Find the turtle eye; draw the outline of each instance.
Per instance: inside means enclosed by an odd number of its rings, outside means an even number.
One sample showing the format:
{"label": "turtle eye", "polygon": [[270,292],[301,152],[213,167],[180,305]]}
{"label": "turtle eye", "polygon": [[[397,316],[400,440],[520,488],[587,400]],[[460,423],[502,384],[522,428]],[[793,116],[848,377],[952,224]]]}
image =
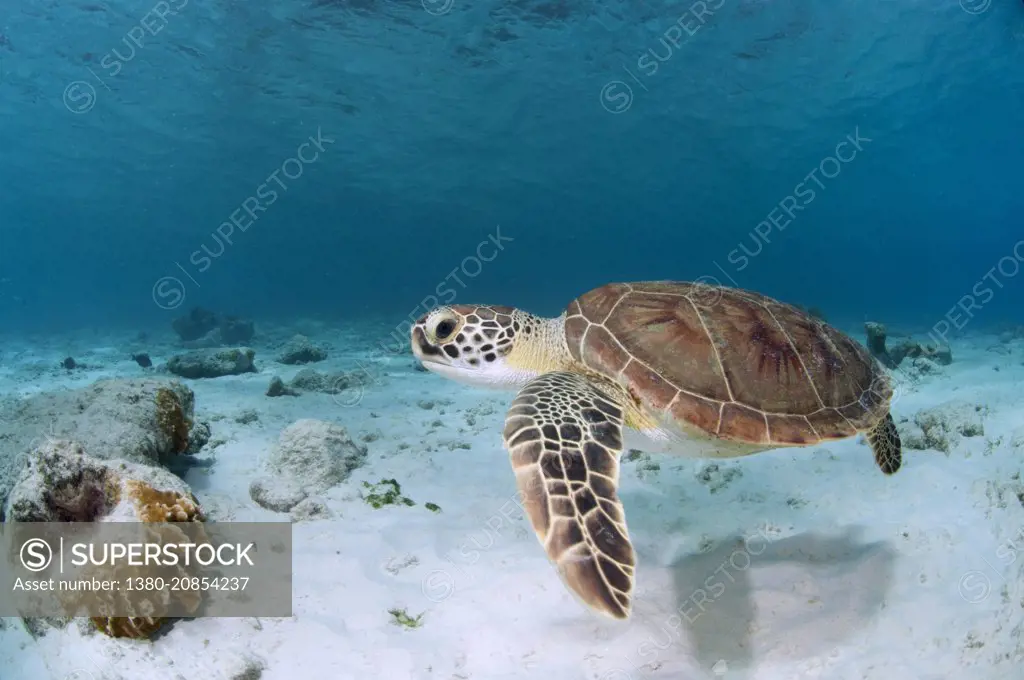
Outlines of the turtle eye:
{"label": "turtle eye", "polygon": [[438,324],[435,330],[435,334],[438,340],[443,340],[451,336],[455,329],[456,323],[449,319],[445,319]]}

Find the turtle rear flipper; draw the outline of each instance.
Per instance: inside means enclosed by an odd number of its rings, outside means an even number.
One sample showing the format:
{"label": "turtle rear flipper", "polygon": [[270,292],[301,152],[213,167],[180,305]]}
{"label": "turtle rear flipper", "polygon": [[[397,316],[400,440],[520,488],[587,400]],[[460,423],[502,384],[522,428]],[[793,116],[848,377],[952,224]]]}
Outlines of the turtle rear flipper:
{"label": "turtle rear flipper", "polygon": [[503,435],[514,469],[523,506],[538,537],[564,582],[589,607],[619,620],[629,617],[634,581],[635,554],[629,538],[622,505],[617,494],[624,417],[621,405],[582,375],[566,372],[551,372],[535,378],[520,391],[507,414]]}
{"label": "turtle rear flipper", "polygon": [[872,430],[868,431],[866,435],[874,454],[877,465],[885,474],[892,475],[900,469],[902,456],[901,441],[892,416],[887,413]]}

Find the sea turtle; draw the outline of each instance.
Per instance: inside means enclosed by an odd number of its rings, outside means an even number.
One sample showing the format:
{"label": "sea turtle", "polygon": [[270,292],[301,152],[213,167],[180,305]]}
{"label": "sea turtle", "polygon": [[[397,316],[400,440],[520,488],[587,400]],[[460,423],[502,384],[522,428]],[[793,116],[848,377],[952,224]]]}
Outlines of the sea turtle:
{"label": "sea turtle", "polygon": [[523,506],[536,534],[567,585],[588,607],[617,619],[629,618],[636,561],[618,494],[619,460],[631,434],[642,434],[636,448],[710,458],[730,458],[781,447],[808,446],[865,433],[878,467],[889,475],[901,466],[901,443],[890,412],[891,384],[883,368],[864,348],[843,333],[795,307],[751,291],[689,282],[608,283],[577,298],[557,318],[542,318],[511,307],[483,305],[446,305],[421,317],[410,329],[412,352],[427,370],[469,385],[519,390],[506,416],[503,437],[514,470]]}

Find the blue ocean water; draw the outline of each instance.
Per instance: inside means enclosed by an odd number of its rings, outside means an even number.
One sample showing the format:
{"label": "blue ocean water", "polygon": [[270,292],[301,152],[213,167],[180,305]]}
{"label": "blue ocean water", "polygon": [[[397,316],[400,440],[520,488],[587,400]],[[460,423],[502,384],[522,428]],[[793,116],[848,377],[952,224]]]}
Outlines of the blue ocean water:
{"label": "blue ocean water", "polygon": [[[497,228],[514,242],[457,289],[460,301],[500,302],[554,313],[570,298],[606,281],[709,277],[822,309],[833,319],[881,318],[930,327],[1012,250],[1020,235],[1019,168],[1023,160],[1024,6],[1012,0],[846,2],[709,0],[703,3],[463,2],[330,2],[280,2],[259,8],[241,3],[170,0],[165,3],[22,3],[0,14],[0,146],[3,150],[0,246],[0,322],[8,329],[161,324],[173,314],[153,303],[154,285],[165,276],[180,281],[187,305],[198,304],[256,317],[407,315]],[[996,294],[974,313],[980,326],[1014,320],[1024,294],[1010,275],[1018,260],[988,285]],[[328,141],[295,164],[300,145],[319,134]],[[789,220],[778,206],[789,195],[800,203]],[[864,139],[859,148],[836,149],[850,134]],[[258,196],[264,185],[277,190],[276,200]]]}
{"label": "blue ocean water", "polygon": [[[385,361],[391,383],[353,406],[336,395],[304,394],[304,401],[264,400],[268,374],[286,371],[270,355],[312,318],[361,336],[360,352],[442,303],[494,303],[554,316],[574,297],[608,282],[671,279],[747,288],[818,311],[837,327],[859,333],[867,320],[944,343],[1015,327],[1004,354],[1017,351],[1024,303],[1024,5],[1018,0],[718,0],[585,2],[580,0],[286,0],[270,3],[186,0],[25,0],[0,8],[0,333],[19,358],[0,345],[0,398],[24,397],[46,378],[57,392],[139,372],[127,356],[151,341],[159,362],[181,349],[170,324],[196,306],[255,320],[265,375],[190,382],[222,456],[215,483],[193,470],[185,480],[217,511],[233,487],[237,463],[303,416],[341,422],[368,445],[385,429],[408,460],[372,448],[374,480],[400,471],[411,496],[442,502],[444,525],[411,524],[439,554],[493,520],[497,506],[435,489],[458,473],[490,500],[514,492],[497,434],[509,397],[452,406],[453,387]],[[642,668],[629,656],[649,639],[634,627],[625,658],[580,670],[595,640],[556,617],[543,628],[489,606],[540,571],[510,561],[538,547],[499,519],[504,540],[479,563],[463,564],[480,600],[452,598],[446,622],[413,639],[374,618],[316,598],[363,588],[369,598],[389,576],[350,581],[351,564],[313,570],[342,549],[309,550],[296,568],[301,613],[281,635],[246,638],[251,647],[273,646],[266,677],[276,680],[361,660],[337,677],[362,678],[394,661],[380,677],[471,677],[448,655],[491,615],[505,640],[525,634],[524,648],[472,643],[477,670],[503,654],[526,658],[529,645],[555,641],[534,665],[493,662],[516,679],[552,674],[575,680],[681,677],[695,668],[726,677],[715,628],[689,630],[700,659],[664,654]],[[914,653],[903,662],[871,641],[896,639],[924,581],[961,599],[925,600],[914,643],[935,637],[927,627],[985,613],[964,589],[976,558],[939,547],[979,532],[953,524],[978,499],[955,485],[935,442],[922,435],[920,486],[953,500],[922,530],[931,499],[908,501],[916,546],[899,555],[873,545],[851,571],[897,577],[890,603],[846,573],[819,578],[822,599],[850,592],[894,613],[871,630],[840,621],[835,653],[813,635],[794,663],[836,663],[844,680],[881,677],[875,658],[886,657],[897,677],[934,680],[960,647]],[[901,430],[926,429],[917,413],[965,393],[1005,407],[1015,386],[1009,358],[980,357],[984,342],[954,347],[955,366],[924,388],[902,391],[894,408]],[[0,667],[0,680],[38,677],[37,667],[61,668],[57,680],[114,680],[115,660],[74,660],[116,649],[144,668],[150,653],[66,629],[67,656],[37,640],[46,662],[0,622],[20,667]],[[733,531],[718,511],[672,516],[637,489],[650,471],[643,459],[623,489],[638,543],[683,526],[692,544]],[[759,524],[770,505],[773,521],[815,499],[759,495],[758,482],[790,474],[774,459],[756,458],[734,509],[746,530]],[[383,563],[406,549],[382,514],[368,518],[345,506],[358,519],[328,534],[369,550],[366,563]],[[840,517],[823,525],[853,526],[839,493],[855,489],[859,500],[900,496],[851,466],[820,503]],[[992,470],[1024,442],[1003,409],[973,459],[954,447],[959,472],[996,451]],[[180,664],[202,655],[210,628],[179,628],[156,658]],[[1001,680],[1022,655],[1018,643],[999,658],[963,661],[978,680]],[[993,648],[1009,650],[1020,624],[1019,606],[1001,608]],[[68,346],[82,352],[96,373],[57,370],[56,353]],[[334,334],[331,361],[349,370],[352,335]],[[978,542],[999,556],[1015,514]],[[835,631],[799,607],[789,630]],[[995,484],[1012,465],[970,481],[991,498]],[[762,660],[740,635],[735,668]],[[775,531],[814,532],[823,526],[779,519]],[[881,532],[904,518],[871,517],[865,522]],[[198,678],[167,663],[155,677]],[[415,544],[429,578],[436,556]],[[309,640],[347,646],[307,653]],[[103,343],[150,333],[128,348]],[[420,574],[402,586],[423,596]],[[797,644],[780,631],[774,650]],[[438,425],[447,405],[460,419]],[[496,456],[477,470],[469,456]],[[663,566],[649,559],[648,585]],[[861,555],[842,539],[834,551]],[[215,639],[217,655],[238,651]],[[239,496],[249,503],[249,469]],[[547,601],[542,613],[569,611]],[[23,348],[41,337],[38,356]]]}

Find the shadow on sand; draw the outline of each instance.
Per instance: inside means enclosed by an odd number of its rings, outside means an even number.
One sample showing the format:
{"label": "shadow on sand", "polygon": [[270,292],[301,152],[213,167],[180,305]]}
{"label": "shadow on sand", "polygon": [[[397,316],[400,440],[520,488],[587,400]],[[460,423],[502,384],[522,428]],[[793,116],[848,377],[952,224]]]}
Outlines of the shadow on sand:
{"label": "shadow on sand", "polygon": [[[657,614],[649,610],[642,615],[646,638],[637,651],[649,663],[675,665],[684,648],[689,666],[696,665],[711,676],[736,680],[749,677],[754,665],[769,656],[780,661],[794,661],[824,655],[869,626],[879,611],[890,588],[895,552],[885,543],[862,543],[857,528],[850,528],[836,537],[810,533],[778,539],[762,533],[746,537],[736,536],[706,552],[684,556],[670,564],[674,601],[657,602]],[[680,646],[684,636],[689,644]]]}

